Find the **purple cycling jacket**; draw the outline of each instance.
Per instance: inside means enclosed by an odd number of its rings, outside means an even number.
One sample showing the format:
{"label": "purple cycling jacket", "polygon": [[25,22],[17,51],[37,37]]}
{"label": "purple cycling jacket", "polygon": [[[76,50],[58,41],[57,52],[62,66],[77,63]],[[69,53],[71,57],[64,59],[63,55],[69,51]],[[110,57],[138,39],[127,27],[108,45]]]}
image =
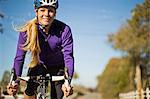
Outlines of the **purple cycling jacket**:
{"label": "purple cycling jacket", "polygon": [[[49,35],[46,35],[38,25],[37,24],[39,32],[38,35],[41,52],[39,56],[40,58],[40,62],[44,64],[44,65],[48,67],[57,66],[64,64],[64,66],[68,68],[69,76],[72,77],[74,72],[74,65],[73,48],[73,40],[71,30],[69,26],[62,22],[55,19],[52,24],[49,31]],[[24,62],[25,57],[26,53],[26,51],[22,50],[20,47],[20,45],[24,44],[26,40],[27,35],[26,32],[22,32],[19,34],[19,38],[18,42],[16,55],[14,61],[14,65],[13,67],[16,71],[17,76],[21,76]]]}

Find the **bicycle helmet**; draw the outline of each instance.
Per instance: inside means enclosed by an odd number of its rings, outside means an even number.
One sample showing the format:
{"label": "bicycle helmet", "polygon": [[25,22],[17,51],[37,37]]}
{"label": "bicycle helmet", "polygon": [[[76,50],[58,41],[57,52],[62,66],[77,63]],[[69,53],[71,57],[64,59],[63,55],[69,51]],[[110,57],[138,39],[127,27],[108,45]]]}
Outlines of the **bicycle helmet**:
{"label": "bicycle helmet", "polygon": [[58,0],[34,0],[34,7],[37,8],[44,6],[51,6],[57,9],[58,7]]}

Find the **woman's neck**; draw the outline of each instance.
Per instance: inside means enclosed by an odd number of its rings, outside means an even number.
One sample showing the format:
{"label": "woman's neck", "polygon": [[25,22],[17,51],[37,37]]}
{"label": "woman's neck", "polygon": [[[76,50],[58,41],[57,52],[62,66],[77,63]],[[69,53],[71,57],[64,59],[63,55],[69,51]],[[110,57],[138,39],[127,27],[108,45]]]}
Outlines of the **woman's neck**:
{"label": "woman's neck", "polygon": [[44,28],[46,29],[43,29],[43,32],[46,32],[44,33],[49,34],[49,29],[51,25],[48,26]]}
{"label": "woman's neck", "polygon": [[46,27],[45,29],[45,33],[48,34],[49,30],[49,27]]}

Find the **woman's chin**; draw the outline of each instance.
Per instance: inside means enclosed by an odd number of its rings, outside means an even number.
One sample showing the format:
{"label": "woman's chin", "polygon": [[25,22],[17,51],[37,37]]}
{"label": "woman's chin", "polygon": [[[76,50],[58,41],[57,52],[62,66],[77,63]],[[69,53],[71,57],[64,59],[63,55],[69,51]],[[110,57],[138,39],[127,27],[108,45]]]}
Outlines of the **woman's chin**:
{"label": "woman's chin", "polygon": [[50,22],[44,22],[44,23],[42,24],[46,26],[50,24]]}

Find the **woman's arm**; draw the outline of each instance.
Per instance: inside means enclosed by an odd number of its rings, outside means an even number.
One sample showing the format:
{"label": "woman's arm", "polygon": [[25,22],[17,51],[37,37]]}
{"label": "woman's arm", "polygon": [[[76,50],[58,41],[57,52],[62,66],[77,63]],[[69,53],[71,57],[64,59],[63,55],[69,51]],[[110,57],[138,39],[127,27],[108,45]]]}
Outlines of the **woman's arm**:
{"label": "woman's arm", "polygon": [[69,26],[66,26],[63,33],[62,34],[62,45],[63,49],[62,50],[64,57],[65,66],[66,66],[68,70],[69,76],[70,77],[72,78],[74,71],[74,63],[73,48],[73,39],[71,29],[70,30]]}
{"label": "woman's arm", "polygon": [[17,50],[16,55],[14,59],[14,64],[13,68],[15,69],[16,73],[17,76],[21,76],[22,72],[22,70],[24,62],[26,51],[25,52],[22,48],[22,45],[25,43],[26,39],[26,33],[24,32],[20,32],[17,46]]}

